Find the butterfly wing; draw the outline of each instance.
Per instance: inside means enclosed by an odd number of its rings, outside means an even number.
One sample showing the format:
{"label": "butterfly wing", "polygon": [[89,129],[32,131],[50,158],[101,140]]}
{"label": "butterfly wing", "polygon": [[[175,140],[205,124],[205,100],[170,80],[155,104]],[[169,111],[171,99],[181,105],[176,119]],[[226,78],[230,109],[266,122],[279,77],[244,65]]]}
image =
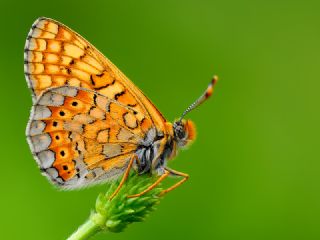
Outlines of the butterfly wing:
{"label": "butterfly wing", "polygon": [[126,106],[133,108],[138,114],[141,121],[143,115],[152,122],[145,123],[146,129],[142,129],[145,131],[153,124],[157,129],[164,129],[165,119],[148,98],[114,65],[105,57],[92,45],[78,34],[64,25],[54,20],[46,18],[39,18],[34,23],[28,35],[25,47],[25,75],[29,86],[33,94],[33,101],[35,102],[40,94],[48,88],[66,85],[75,86],[95,90],[111,99],[115,100]]}
{"label": "butterfly wing", "polygon": [[144,137],[141,126],[143,122],[138,120],[136,112],[133,108],[126,106],[95,91],[83,89],[78,87],[65,86],[50,89],[41,94],[33,107],[30,120],[27,129],[27,138],[34,156],[44,174],[54,183],[64,188],[77,188],[96,183],[115,177],[122,173],[126,168],[130,159],[135,152],[139,143]]}

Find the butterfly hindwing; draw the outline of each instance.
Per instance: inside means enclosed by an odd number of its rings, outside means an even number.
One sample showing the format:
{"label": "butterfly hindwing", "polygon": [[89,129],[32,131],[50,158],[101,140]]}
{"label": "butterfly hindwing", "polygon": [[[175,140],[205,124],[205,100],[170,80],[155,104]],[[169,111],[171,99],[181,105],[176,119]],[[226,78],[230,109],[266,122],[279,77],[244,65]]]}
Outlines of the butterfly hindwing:
{"label": "butterfly hindwing", "polygon": [[70,86],[64,86],[50,89],[44,92],[38,99],[33,107],[30,120],[27,129],[27,138],[32,150],[33,154],[44,174],[48,176],[51,181],[65,188],[76,188],[91,184],[97,183],[117,176],[125,170],[130,159],[136,150],[139,142],[144,136],[141,127],[142,122],[137,118],[135,110],[98,93],[98,92]]}

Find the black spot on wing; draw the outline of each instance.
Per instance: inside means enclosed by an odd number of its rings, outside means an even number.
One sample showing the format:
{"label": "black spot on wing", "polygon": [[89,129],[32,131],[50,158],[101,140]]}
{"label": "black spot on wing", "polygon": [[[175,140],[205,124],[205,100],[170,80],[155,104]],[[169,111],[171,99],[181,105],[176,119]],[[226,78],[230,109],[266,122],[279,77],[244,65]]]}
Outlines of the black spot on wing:
{"label": "black spot on wing", "polygon": [[115,94],[114,98],[116,99],[114,100],[118,100],[119,97],[125,94],[125,91],[121,91],[120,93]]}
{"label": "black spot on wing", "polygon": [[90,80],[92,85],[96,85],[95,84],[94,80],[91,74],[90,76]]}
{"label": "black spot on wing", "polygon": [[115,84],[115,80],[112,81],[112,82],[103,86],[96,88],[94,89],[97,90],[101,90],[106,88],[110,86]]}
{"label": "black spot on wing", "polygon": [[100,73],[102,74],[96,74],[97,77],[102,77],[104,74],[104,72]]}
{"label": "black spot on wing", "polygon": [[97,94],[94,94],[93,96],[94,104],[97,105],[97,101],[96,103],[97,98]]}

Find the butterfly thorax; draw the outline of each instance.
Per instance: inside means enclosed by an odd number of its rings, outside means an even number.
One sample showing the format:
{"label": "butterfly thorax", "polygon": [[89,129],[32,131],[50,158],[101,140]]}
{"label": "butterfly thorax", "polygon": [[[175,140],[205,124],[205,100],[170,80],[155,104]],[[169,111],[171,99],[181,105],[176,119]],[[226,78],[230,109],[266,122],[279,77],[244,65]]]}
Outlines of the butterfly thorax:
{"label": "butterfly thorax", "polygon": [[160,131],[155,128],[150,128],[145,135],[144,139],[140,143],[137,148],[136,152],[138,159],[136,162],[137,169],[139,174],[150,173],[157,173],[161,175],[163,169],[166,164],[166,160],[171,157],[174,149],[174,142],[170,134]]}
{"label": "butterfly thorax", "polygon": [[193,123],[189,120],[184,120],[180,121],[177,121],[172,124],[167,122],[165,128],[166,132],[164,133],[154,128],[149,129],[144,138],[140,143],[138,147],[136,152],[138,159],[136,163],[139,174],[150,173],[155,173],[161,175],[166,165],[167,160],[172,159],[177,153],[179,148],[183,147],[189,144],[195,137],[195,129]]}

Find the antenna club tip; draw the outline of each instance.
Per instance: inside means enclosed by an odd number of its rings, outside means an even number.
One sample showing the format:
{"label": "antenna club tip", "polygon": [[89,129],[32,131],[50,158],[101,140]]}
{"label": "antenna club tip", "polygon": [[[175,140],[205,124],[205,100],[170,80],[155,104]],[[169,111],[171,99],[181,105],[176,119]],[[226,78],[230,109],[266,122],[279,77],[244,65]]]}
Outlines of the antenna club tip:
{"label": "antenna club tip", "polygon": [[214,86],[218,80],[218,76],[214,75],[210,84],[209,85],[208,89],[206,91],[206,95],[205,93],[206,98],[210,97],[211,96],[213,92]]}
{"label": "antenna club tip", "polygon": [[211,82],[213,86],[219,79],[217,75],[216,75],[214,75]]}
{"label": "antenna club tip", "polygon": [[213,94],[214,88],[215,85],[218,80],[218,76],[214,75],[205,92],[194,102],[185,110],[178,121],[179,122],[181,122],[184,116],[189,112],[201,104],[206,100]]}

